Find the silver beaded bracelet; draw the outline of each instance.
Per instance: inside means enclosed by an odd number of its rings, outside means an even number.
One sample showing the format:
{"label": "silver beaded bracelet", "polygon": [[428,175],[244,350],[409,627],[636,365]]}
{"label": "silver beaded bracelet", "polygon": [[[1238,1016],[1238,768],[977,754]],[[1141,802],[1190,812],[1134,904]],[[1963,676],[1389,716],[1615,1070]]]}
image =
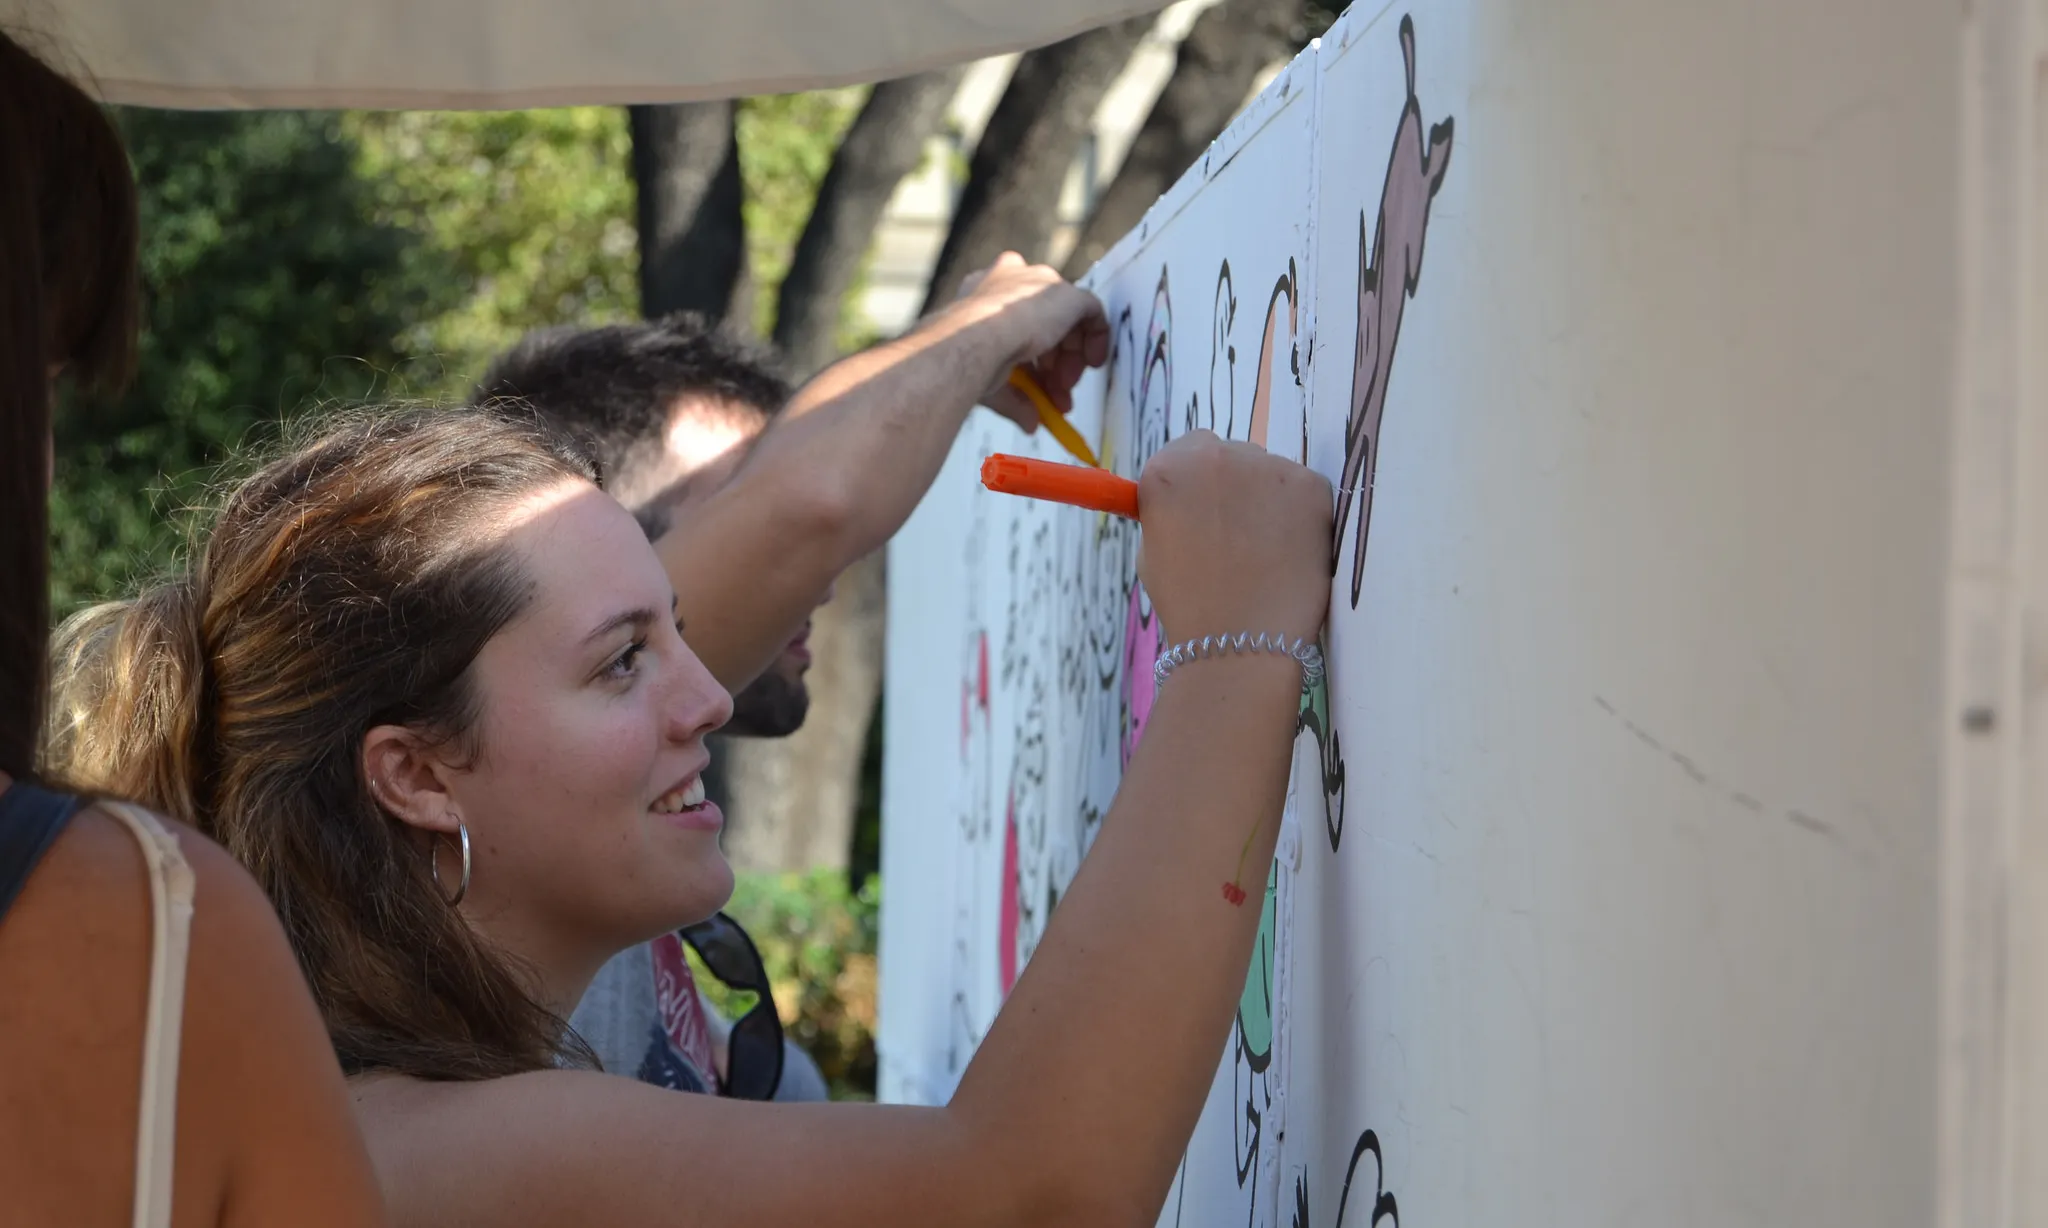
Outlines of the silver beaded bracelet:
{"label": "silver beaded bracelet", "polygon": [[1321,649],[1315,641],[1265,634],[1239,633],[1235,635],[1208,636],[1174,645],[1161,652],[1155,663],[1155,688],[1161,688],[1175,668],[1190,661],[1212,657],[1227,652],[1264,652],[1289,656],[1300,664],[1303,676],[1302,693],[1308,694],[1324,676],[1325,669]]}

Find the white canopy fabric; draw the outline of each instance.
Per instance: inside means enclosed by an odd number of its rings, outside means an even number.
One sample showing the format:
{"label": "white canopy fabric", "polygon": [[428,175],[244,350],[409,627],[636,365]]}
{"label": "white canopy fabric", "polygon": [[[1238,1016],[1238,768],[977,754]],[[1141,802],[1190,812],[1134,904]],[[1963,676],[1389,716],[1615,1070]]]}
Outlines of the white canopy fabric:
{"label": "white canopy fabric", "polygon": [[490,109],[558,105],[675,102],[793,91],[884,79],[1055,41],[1112,21],[1164,7],[1165,0],[528,0],[0,0],[0,24],[23,34],[113,102],[180,108],[295,108]]}

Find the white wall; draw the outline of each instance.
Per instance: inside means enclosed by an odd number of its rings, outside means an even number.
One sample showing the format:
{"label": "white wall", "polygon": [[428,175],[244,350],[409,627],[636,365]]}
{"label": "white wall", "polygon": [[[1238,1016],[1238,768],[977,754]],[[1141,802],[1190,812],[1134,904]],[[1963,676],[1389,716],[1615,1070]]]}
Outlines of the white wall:
{"label": "white wall", "polygon": [[[1952,403],[1958,359],[1963,98],[1958,11],[1902,1],[1420,0],[1352,13],[1268,92],[1091,280],[1142,343],[1162,268],[1172,291],[1166,420],[1173,432],[1248,410],[1265,378],[1272,447],[1307,461],[1341,479],[1359,343],[1361,219],[1371,242],[1406,92],[1397,25],[1413,15],[1422,131],[1449,115],[1456,125],[1390,372],[1357,606],[1350,601],[1357,512],[1344,527],[1330,633],[1336,752],[1304,734],[1275,900],[1273,1066],[1249,1073],[1241,1018],[1166,1222],[1236,1223],[1367,1224],[1926,1224],[1936,1215],[1938,946]],[[1079,814],[1103,773],[1084,696],[1032,711],[1027,671],[993,681],[987,724],[961,736],[969,589],[993,640],[1007,635],[1010,603],[1051,584],[1061,604],[1047,648],[1083,643],[1126,599],[1088,586],[1112,556],[1085,514],[1016,504],[972,486],[980,453],[1022,444],[982,419],[892,553],[882,1025],[885,1096],[942,1098],[974,1032],[996,1005],[1005,876],[1002,842],[957,841],[967,812],[1000,831],[1029,721],[1048,731],[1045,829],[1056,873],[1088,837]],[[1154,390],[1119,365],[1097,386],[1107,441],[1128,466]],[[1292,255],[1303,312],[1260,363],[1270,293]],[[969,534],[1036,543],[1049,560],[983,546],[984,579],[965,578]],[[1258,1161],[1241,1180],[1250,1101],[1259,1111]],[[1344,768],[1340,823],[1315,768]],[[1230,261],[1237,310],[1218,310],[1222,261]]]}

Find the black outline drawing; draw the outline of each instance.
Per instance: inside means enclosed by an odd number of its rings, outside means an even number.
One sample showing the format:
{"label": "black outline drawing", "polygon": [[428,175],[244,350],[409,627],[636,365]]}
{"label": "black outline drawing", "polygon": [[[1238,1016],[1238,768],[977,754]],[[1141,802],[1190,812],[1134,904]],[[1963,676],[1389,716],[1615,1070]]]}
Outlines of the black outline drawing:
{"label": "black outline drawing", "polygon": [[[1020,974],[1101,823],[1149,708],[1150,668],[1128,669],[1127,654],[1154,632],[1154,615],[1137,579],[1137,528],[1121,518],[1027,502],[1009,508],[1011,600],[1000,674],[1006,693],[1017,697],[1019,720],[1004,822],[997,980],[1005,995]],[[1111,388],[1102,450],[1105,462],[1133,477],[1171,434],[1170,291],[1162,265],[1141,347],[1129,308],[1120,311],[1112,336],[1111,370],[1124,378]],[[1057,728],[1080,730],[1073,758],[1055,763],[1050,739]]]}
{"label": "black outline drawing", "polygon": [[[1371,1216],[1363,1228],[1377,1228],[1383,1222],[1399,1228],[1398,1204],[1394,1195],[1385,1189],[1385,1165],[1380,1143],[1374,1131],[1369,1129],[1361,1134],[1354,1147],[1341,1190],[1339,1207],[1331,1228],[1342,1228],[1360,1160],[1369,1152],[1374,1157],[1376,1171]],[[1307,1183],[1307,1173],[1305,1167],[1297,1177],[1295,1210],[1292,1228],[1312,1228]]]}
{"label": "black outline drawing", "polygon": [[[1272,379],[1272,359],[1279,319],[1278,309],[1282,299],[1286,299],[1289,352],[1288,370],[1297,389],[1302,384],[1299,337],[1299,279],[1297,262],[1290,256],[1286,273],[1276,278],[1266,311],[1246,438],[1262,447],[1269,446],[1270,411]],[[1306,433],[1307,415],[1303,413],[1303,451],[1293,459],[1306,463]],[[1235,355],[1233,347],[1229,354],[1233,364]],[[1234,392],[1231,418],[1234,424]]]}
{"label": "black outline drawing", "polygon": [[1000,669],[1001,682],[1019,697],[1019,715],[1005,807],[1004,882],[1009,891],[998,926],[999,987],[1006,996],[1033,952],[1073,871],[1055,837],[1048,787],[1050,749],[1048,728],[1056,683],[1052,645],[1056,592],[1053,524],[1047,509],[1026,500],[1011,507],[1009,564],[1013,581]]}
{"label": "black outline drawing", "polygon": [[[1150,458],[1171,438],[1172,368],[1171,358],[1172,310],[1168,269],[1162,264],[1156,285],[1137,379],[1129,385],[1132,393],[1131,422],[1132,449],[1126,476],[1137,478]],[[1149,598],[1137,579],[1137,527],[1124,522],[1125,542],[1122,601],[1120,605],[1119,700],[1119,775],[1127,766],[1150,712],[1153,681],[1148,661],[1136,667],[1130,657],[1140,649],[1140,637],[1147,637],[1156,650],[1159,632]],[[1146,690],[1143,703],[1139,703],[1138,688]]]}
{"label": "black outline drawing", "polygon": [[[1264,1138],[1263,1126],[1273,1098],[1269,1072],[1278,1038],[1273,997],[1278,934],[1277,903],[1279,861],[1270,862],[1261,904],[1260,927],[1234,1023],[1232,1073],[1234,1102],[1239,1106],[1232,1123],[1234,1161],[1238,1188],[1247,1194],[1247,1226],[1257,1223],[1259,1205],[1257,1169]],[[1263,1050],[1254,1049],[1245,1024],[1244,999],[1255,986],[1263,996],[1266,1010],[1266,1043]]]}
{"label": "black outline drawing", "polygon": [[[1208,409],[1205,417],[1201,411],[1198,398],[1191,397],[1187,413],[1187,429],[1204,428],[1214,431],[1226,438],[1233,438],[1235,421],[1235,371],[1236,349],[1229,339],[1236,320],[1237,301],[1230,261],[1221,259],[1215,285],[1210,341],[1211,347],[1208,377]],[[1219,394],[1216,383],[1219,364],[1223,367],[1223,392]]]}
{"label": "black outline drawing", "polygon": [[1339,849],[1344,824],[1347,769],[1334,719],[1329,691],[1330,680],[1327,673],[1302,700],[1298,715],[1297,733],[1307,732],[1317,744],[1320,786],[1324,797],[1326,831],[1333,854]]}
{"label": "black outline drawing", "polygon": [[[1451,116],[1429,128],[1425,145],[1421,107],[1416,92],[1415,32],[1412,17],[1402,16],[1399,33],[1406,70],[1407,96],[1393,141],[1375,227],[1368,250],[1364,211],[1359,220],[1360,266],[1352,399],[1345,435],[1345,459],[1338,492],[1331,574],[1341,561],[1343,532],[1355,496],[1359,504],[1349,602],[1355,610],[1360,597],[1383,410],[1406,299],[1414,295],[1418,285],[1430,208],[1447,171],[1455,123]],[[1398,257],[1398,266],[1389,270],[1389,256]]]}

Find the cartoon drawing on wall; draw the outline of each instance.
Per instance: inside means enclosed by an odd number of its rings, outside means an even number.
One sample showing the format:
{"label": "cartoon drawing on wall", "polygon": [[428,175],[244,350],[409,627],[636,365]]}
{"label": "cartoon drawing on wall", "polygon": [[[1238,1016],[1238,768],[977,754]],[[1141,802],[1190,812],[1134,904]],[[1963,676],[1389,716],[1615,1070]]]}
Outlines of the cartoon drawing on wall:
{"label": "cartoon drawing on wall", "polygon": [[[1102,820],[1150,713],[1159,631],[1148,597],[1137,582],[1137,526],[1119,517],[1040,505],[1005,503],[1012,587],[998,677],[1002,694],[1015,698],[1018,713],[1010,778],[1002,803],[997,982],[1004,995],[1013,987]],[[1136,475],[1169,434],[1171,305],[1168,281],[1162,268],[1142,340],[1127,307],[1112,330],[1111,383],[1099,455],[1117,471]]]}
{"label": "cartoon drawing on wall", "polygon": [[[1123,706],[1119,684],[1124,653],[1126,601],[1134,567],[1135,526],[1120,517],[1102,514],[1072,516],[1079,540],[1065,556],[1072,567],[1063,578],[1062,604],[1079,623],[1062,647],[1061,698],[1077,713],[1081,733],[1072,805],[1080,848],[1089,847],[1112,801],[1120,772]],[[1118,457],[1129,448],[1119,393],[1127,400],[1135,383],[1136,345],[1129,305],[1119,312],[1110,334],[1109,383],[1097,452],[1103,466],[1123,471]]]}
{"label": "cartoon drawing on wall", "polygon": [[[960,676],[960,776],[954,809],[960,827],[955,854],[955,884],[968,888],[977,883],[981,852],[992,835],[991,794],[991,681],[986,620],[982,612],[987,526],[987,507],[977,500],[970,518],[962,560],[967,600],[963,657]],[[965,888],[955,895],[952,953],[952,999],[948,1035],[948,1072],[956,1078],[979,1042],[986,1020],[969,997],[977,962],[974,937],[984,931],[980,921],[986,893]]]}
{"label": "cartoon drawing on wall", "polygon": [[[1302,383],[1298,305],[1300,292],[1297,264],[1290,258],[1286,272],[1276,278],[1265,315],[1251,408],[1247,425],[1247,439],[1261,446],[1269,446],[1273,393],[1278,374],[1278,354],[1282,340],[1280,330],[1285,325],[1286,376],[1298,389]],[[1343,819],[1345,767],[1330,710],[1327,675],[1303,698],[1298,717],[1297,733],[1308,733],[1316,743],[1318,768],[1326,809],[1326,824],[1334,852],[1340,839]],[[1308,415],[1302,414],[1300,449],[1292,459],[1306,463]],[[1227,260],[1221,277],[1229,277]]]}
{"label": "cartoon drawing on wall", "polygon": [[1364,212],[1360,212],[1357,317],[1351,404],[1345,430],[1345,459],[1338,488],[1333,573],[1343,554],[1343,532],[1355,498],[1358,506],[1350,587],[1350,606],[1355,609],[1360,597],[1383,412],[1406,299],[1416,294],[1431,205],[1445,178],[1453,136],[1453,117],[1429,127],[1425,141],[1421,108],[1416,91],[1415,31],[1412,17],[1403,16],[1399,31],[1407,82],[1406,101],[1396,130],[1375,226],[1368,250]]}
{"label": "cartoon drawing on wall", "polygon": [[[1119,769],[1126,768],[1148,721],[1154,697],[1153,663],[1160,652],[1161,632],[1149,599],[1137,577],[1136,538],[1129,535],[1123,580],[1127,593],[1121,683],[1122,736]],[[1167,441],[1172,394],[1170,354],[1171,304],[1167,270],[1161,267],[1141,355],[1142,367],[1135,383],[1133,447],[1128,476],[1140,475],[1146,463]]]}
{"label": "cartoon drawing on wall", "polygon": [[[1308,733],[1316,743],[1318,775],[1324,799],[1326,832],[1333,854],[1339,848],[1344,822],[1347,771],[1331,710],[1328,677],[1326,673],[1303,697],[1298,715],[1297,733]],[[1327,656],[1327,639],[1323,645]]]}
{"label": "cartoon drawing on wall", "polygon": [[[1385,1165],[1380,1143],[1374,1131],[1366,1129],[1355,1143],[1341,1190],[1337,1214],[1329,1228],[1344,1228],[1362,1158],[1370,1154],[1373,1160],[1374,1179],[1369,1218],[1358,1223],[1353,1228],[1376,1228],[1383,1224],[1399,1228],[1398,1206],[1395,1196],[1385,1189]],[[1306,1171],[1297,1175],[1295,1210],[1291,1228],[1316,1228],[1311,1216]],[[1358,1190],[1362,1214],[1366,1196],[1361,1185]]]}
{"label": "cartoon drawing on wall", "polygon": [[[1088,280],[1110,310],[1109,368],[1076,391],[1076,421],[1110,470],[1134,479],[1169,438],[1201,428],[1307,463],[1310,454],[1346,495],[1335,511],[1332,576],[1350,553],[1355,607],[1390,375],[1407,301],[1417,294],[1423,238],[1448,168],[1456,79],[1436,59],[1454,41],[1446,24],[1420,62],[1414,23],[1398,9],[1353,17],[1325,57],[1297,65],[1223,137],[1214,157]],[[916,900],[888,940],[921,965],[916,979],[903,976],[895,1061],[922,1066],[901,1084],[917,1096],[941,1097],[958,1078],[1030,960],[1102,823],[1155,711],[1154,660],[1174,629],[1164,625],[1137,575],[1140,531],[1132,520],[1039,501],[977,498],[966,515],[948,486],[919,513],[898,574],[943,591],[965,579],[969,599],[929,611],[939,658],[928,658],[922,629],[892,656],[889,685],[919,694],[904,742],[959,737],[958,779],[941,783],[898,769],[894,794],[926,827],[893,822],[899,847],[934,830],[956,842],[954,884],[905,881]],[[1358,1029],[1324,934],[1305,942],[1297,923],[1329,914],[1317,893],[1380,860],[1350,855],[1304,868],[1294,839],[1266,867],[1254,943],[1229,1029],[1207,1056],[1209,1086],[1160,1221],[1197,1228],[1303,1228],[1396,1228],[1380,1140],[1353,1111],[1356,1067],[1303,1070],[1331,1050],[1327,1028]],[[1318,790],[1331,851],[1339,850],[1346,822],[1347,762],[1335,728],[1352,659],[1300,699],[1287,823],[1312,839]],[[1316,321],[1341,331],[1354,302],[1359,313],[1350,381],[1339,359],[1314,380]],[[947,463],[960,476],[1007,438],[994,416],[980,414]],[[1390,481],[1399,474],[1405,411],[1396,408]],[[1231,885],[1254,895],[1258,862],[1247,857]],[[1430,319],[1409,327],[1411,352],[1430,347]],[[945,993],[955,1005],[947,1050],[938,1040]],[[1359,220],[1356,290],[1351,279],[1352,212]],[[1425,82],[1439,111],[1432,127],[1418,97]],[[1329,1004],[1335,994],[1343,1010],[1303,1013],[1301,1001]],[[957,792],[957,829],[944,809],[946,788]],[[932,919],[953,922],[954,934],[932,934]],[[1189,300],[1210,279],[1209,304]]]}
{"label": "cartoon drawing on wall", "polygon": [[1113,797],[1120,770],[1120,735],[1118,673],[1122,661],[1125,557],[1132,547],[1124,540],[1129,524],[1120,517],[1082,514],[1065,518],[1079,522],[1080,543],[1068,551],[1074,562],[1070,585],[1061,592],[1061,604],[1081,621],[1062,650],[1061,700],[1071,710],[1077,712],[1080,731],[1072,805],[1079,848],[1089,848]]}
{"label": "cartoon drawing on wall", "polygon": [[1017,697],[1019,714],[1015,747],[1006,795],[998,957],[1000,991],[1006,996],[1034,949],[1073,867],[1062,865],[1061,849],[1050,824],[1048,800],[1048,709],[1053,700],[1051,633],[1055,590],[1051,523],[1042,509],[1025,507],[1010,522],[1010,553],[1013,587],[1000,673],[1005,690]]}
{"label": "cartoon drawing on wall", "polygon": [[[1205,1222],[1241,1217],[1248,1226],[1270,1222],[1274,1209],[1270,1192],[1261,1197],[1261,1161],[1279,1144],[1272,1117],[1275,1093],[1272,1083],[1276,1043],[1274,997],[1281,877],[1278,860],[1269,863],[1259,928],[1219,1079],[1227,1079],[1229,1114],[1214,1142],[1229,1152],[1185,1151],[1169,1201],[1169,1222],[1177,1224],[1196,1214]],[[1237,368],[1235,272],[1229,260],[1219,261],[1210,336],[1209,392],[1188,397],[1181,422],[1186,429],[1213,429],[1226,436],[1267,445],[1276,387],[1283,381],[1300,389],[1299,264],[1290,257],[1284,271],[1275,277],[1261,324],[1257,367],[1245,373]],[[1214,1183],[1204,1179],[1204,1166],[1223,1163],[1239,1194],[1224,1204]],[[1147,656],[1127,653],[1133,671],[1157,655],[1157,643],[1146,646]],[[1248,412],[1236,384],[1241,376],[1253,380]],[[1171,393],[1147,399],[1170,405]]]}
{"label": "cartoon drawing on wall", "polygon": [[[1221,261],[1216,279],[1210,340],[1211,347],[1208,377],[1208,403],[1205,413],[1198,396],[1191,396],[1185,415],[1186,429],[1209,429],[1227,437],[1233,436],[1235,423],[1235,348],[1230,339],[1236,316],[1237,303],[1231,266],[1227,258]],[[1220,392],[1218,385],[1219,367],[1222,381]]]}
{"label": "cartoon drawing on wall", "polygon": [[1264,1125],[1273,1104],[1270,1071],[1275,1043],[1273,994],[1277,932],[1278,860],[1269,869],[1255,946],[1237,1011],[1233,1053],[1233,1143],[1237,1184],[1248,1196],[1247,1224],[1257,1220],[1259,1158],[1265,1139]]}
{"label": "cartoon drawing on wall", "polygon": [[[1262,447],[1268,446],[1275,361],[1282,299],[1286,302],[1288,375],[1296,389],[1301,386],[1298,315],[1299,283],[1296,262],[1290,257],[1286,273],[1278,277],[1270,295],[1263,330],[1246,439]],[[1302,452],[1291,459],[1306,462],[1306,413],[1303,419]]]}

